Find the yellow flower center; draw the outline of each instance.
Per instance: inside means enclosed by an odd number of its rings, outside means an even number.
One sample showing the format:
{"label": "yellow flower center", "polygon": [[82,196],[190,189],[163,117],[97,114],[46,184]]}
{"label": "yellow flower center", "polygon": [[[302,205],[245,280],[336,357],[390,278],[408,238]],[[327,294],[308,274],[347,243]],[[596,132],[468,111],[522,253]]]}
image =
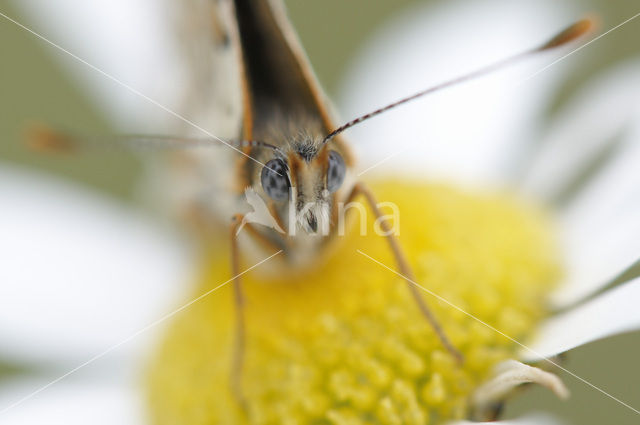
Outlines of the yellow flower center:
{"label": "yellow flower center", "polygon": [[[248,405],[243,415],[229,389],[234,318],[233,294],[231,283],[189,307],[174,319],[150,367],[147,384],[153,423],[190,425],[209,424],[434,424],[468,416],[470,393],[488,378],[495,363],[515,356],[517,345],[469,316],[424,292],[421,292],[455,346],[465,355],[461,366],[448,354],[419,310],[403,279],[358,253],[357,249],[396,270],[396,265],[384,238],[372,231],[374,219],[369,214],[367,235],[361,237],[357,223],[326,260],[308,271],[289,274],[264,273],[267,263],[242,276],[246,295],[247,345],[242,386]],[[373,189],[381,201],[393,201],[400,210],[399,237],[421,285],[474,316],[514,338],[521,339],[530,334],[545,313],[545,298],[560,275],[551,229],[542,213],[505,195],[468,194],[449,187],[405,182],[376,184]],[[217,247],[209,256],[196,296],[228,280],[231,275],[227,250]]]}

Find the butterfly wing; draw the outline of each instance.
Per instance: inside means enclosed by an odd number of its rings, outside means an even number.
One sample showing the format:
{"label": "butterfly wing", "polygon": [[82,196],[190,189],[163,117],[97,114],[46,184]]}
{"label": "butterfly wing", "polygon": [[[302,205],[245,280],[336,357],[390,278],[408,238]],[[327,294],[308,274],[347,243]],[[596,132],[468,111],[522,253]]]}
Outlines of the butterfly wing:
{"label": "butterfly wing", "polygon": [[242,57],[243,79],[243,130],[245,138],[261,138],[269,128],[274,110],[285,116],[304,117],[304,121],[317,120],[322,130],[329,131],[333,126],[326,106],[327,101],[316,79],[280,1],[270,0],[234,0],[234,10],[238,30],[236,35]]}
{"label": "butterfly wing", "polygon": [[[178,41],[184,74],[183,102],[180,112],[192,122],[223,139],[238,139],[241,126],[242,114],[241,64],[238,60],[237,44],[231,40],[231,34],[237,31],[233,18],[233,8],[230,1],[194,0],[172,2],[176,24],[173,31]],[[186,123],[185,128],[186,133],[201,137],[206,136],[199,130]]]}

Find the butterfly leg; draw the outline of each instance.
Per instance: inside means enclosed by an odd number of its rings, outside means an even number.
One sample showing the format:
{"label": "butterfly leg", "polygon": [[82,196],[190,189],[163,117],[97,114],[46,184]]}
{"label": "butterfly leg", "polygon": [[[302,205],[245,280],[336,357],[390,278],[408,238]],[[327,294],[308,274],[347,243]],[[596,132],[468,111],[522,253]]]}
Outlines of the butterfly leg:
{"label": "butterfly leg", "polygon": [[235,310],[235,325],[233,347],[231,362],[230,381],[230,388],[233,395],[243,411],[246,412],[246,401],[242,387],[242,380],[245,360],[246,330],[245,303],[245,299],[241,277],[243,273],[240,269],[240,252],[238,244],[238,238],[239,230],[246,230],[246,232],[266,249],[270,249],[282,251],[282,247],[280,247],[260,234],[251,223],[243,223],[244,214],[236,214],[233,218],[230,230],[231,244],[231,270],[233,278],[233,287]]}
{"label": "butterfly leg", "polygon": [[377,204],[376,198],[368,187],[363,182],[358,182],[354,186],[344,205],[347,205],[360,195],[362,195],[378,220],[382,229],[385,233],[391,250],[397,263],[400,274],[404,277],[408,284],[408,288],[416,302],[419,309],[422,314],[429,323],[437,335],[444,347],[456,358],[460,364],[463,360],[463,356],[453,345],[445,333],[437,319],[422,297],[415,283],[416,279],[396,236],[390,230],[389,223],[385,220],[380,220],[383,216]]}
{"label": "butterfly leg", "polygon": [[233,217],[233,221],[231,227],[231,270],[233,278],[233,287],[235,310],[235,325],[233,347],[231,363],[230,386],[232,393],[243,410],[245,410],[246,402],[242,390],[242,380],[245,352],[245,342],[246,336],[244,306],[245,302],[240,273],[238,239],[237,234],[242,222],[243,217],[240,213]]}

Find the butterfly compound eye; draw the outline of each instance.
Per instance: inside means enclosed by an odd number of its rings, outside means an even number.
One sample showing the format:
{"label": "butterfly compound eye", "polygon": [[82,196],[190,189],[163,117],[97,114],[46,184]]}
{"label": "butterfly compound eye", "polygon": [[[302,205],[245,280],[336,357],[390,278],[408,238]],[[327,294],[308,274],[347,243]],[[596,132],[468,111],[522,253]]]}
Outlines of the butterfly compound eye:
{"label": "butterfly compound eye", "polygon": [[346,166],[342,156],[335,151],[330,151],[329,156],[329,162],[327,174],[327,189],[332,193],[338,190],[342,184],[344,180],[346,173]]}
{"label": "butterfly compound eye", "polygon": [[261,174],[261,183],[264,191],[269,197],[277,201],[283,201],[289,199],[289,193],[290,183],[287,174],[287,165],[280,159],[274,159],[267,162],[263,168]]}

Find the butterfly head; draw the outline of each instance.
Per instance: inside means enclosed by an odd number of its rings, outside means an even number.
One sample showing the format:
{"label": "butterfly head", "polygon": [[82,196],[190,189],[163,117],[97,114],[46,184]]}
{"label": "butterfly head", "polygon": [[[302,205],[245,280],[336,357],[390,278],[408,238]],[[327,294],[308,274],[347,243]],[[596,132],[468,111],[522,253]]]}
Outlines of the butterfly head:
{"label": "butterfly head", "polygon": [[337,193],[343,188],[348,172],[348,167],[338,147],[331,144],[322,143],[322,139],[316,139],[309,137],[300,137],[287,143],[281,148],[271,152],[260,171],[255,175],[255,179],[266,202],[271,205],[271,209],[291,232],[301,228],[306,234],[327,235],[330,231],[336,213]]}

